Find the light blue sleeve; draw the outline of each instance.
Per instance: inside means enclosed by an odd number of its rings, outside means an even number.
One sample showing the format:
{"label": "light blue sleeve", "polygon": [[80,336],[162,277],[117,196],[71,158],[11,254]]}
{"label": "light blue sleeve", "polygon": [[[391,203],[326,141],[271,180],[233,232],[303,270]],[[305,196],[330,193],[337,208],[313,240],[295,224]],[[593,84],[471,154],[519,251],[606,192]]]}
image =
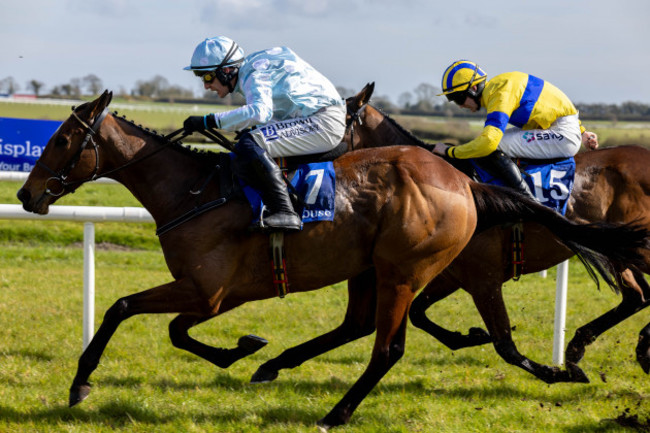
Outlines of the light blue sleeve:
{"label": "light blue sleeve", "polygon": [[324,107],[344,103],[332,83],[287,47],[277,47],[255,53],[247,57],[239,72],[239,80],[235,90],[246,97],[246,104],[236,109],[214,114],[217,125],[220,129],[231,131],[282,120],[293,118],[309,116]]}
{"label": "light blue sleeve", "polygon": [[246,98],[246,104],[233,110],[217,113],[214,114],[218,127],[223,130],[232,131],[267,123],[273,118],[273,95],[272,82],[262,73],[254,72],[242,79],[242,90]]}

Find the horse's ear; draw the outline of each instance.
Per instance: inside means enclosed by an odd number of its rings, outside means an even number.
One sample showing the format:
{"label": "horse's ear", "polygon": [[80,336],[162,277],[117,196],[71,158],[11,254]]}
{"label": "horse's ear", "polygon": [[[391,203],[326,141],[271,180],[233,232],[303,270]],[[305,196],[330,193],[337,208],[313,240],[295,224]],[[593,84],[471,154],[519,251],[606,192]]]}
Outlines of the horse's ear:
{"label": "horse's ear", "polygon": [[356,101],[359,108],[368,103],[374,91],[375,82],[371,82],[366,84],[362,90],[356,95]]}
{"label": "horse's ear", "polygon": [[110,103],[112,99],[112,92],[105,90],[102,95],[99,96],[92,104],[92,109],[90,114],[89,119],[95,119],[107,108]]}
{"label": "horse's ear", "polygon": [[375,86],[375,82],[371,82],[366,85],[364,89],[365,90],[366,98],[366,103],[369,102],[370,99],[374,91]]}
{"label": "horse's ear", "polygon": [[98,106],[101,106],[101,110],[102,110],[107,107],[110,103],[113,95],[111,91],[109,91],[106,89],[100,97],[98,102]]}

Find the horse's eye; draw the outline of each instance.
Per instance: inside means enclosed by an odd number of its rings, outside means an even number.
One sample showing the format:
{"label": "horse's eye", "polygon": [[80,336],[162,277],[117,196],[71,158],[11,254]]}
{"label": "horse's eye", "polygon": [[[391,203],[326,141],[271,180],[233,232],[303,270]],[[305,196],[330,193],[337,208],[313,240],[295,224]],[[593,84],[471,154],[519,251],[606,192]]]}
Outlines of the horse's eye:
{"label": "horse's eye", "polygon": [[56,138],[55,143],[55,145],[59,147],[63,147],[67,145],[68,144],[68,140],[64,137],[60,135]]}

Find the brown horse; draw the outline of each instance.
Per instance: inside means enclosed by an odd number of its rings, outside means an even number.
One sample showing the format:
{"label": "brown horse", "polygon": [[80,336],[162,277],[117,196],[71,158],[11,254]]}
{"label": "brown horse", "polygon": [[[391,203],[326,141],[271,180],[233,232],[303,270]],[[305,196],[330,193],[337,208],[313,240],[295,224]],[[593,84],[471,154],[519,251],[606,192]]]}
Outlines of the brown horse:
{"label": "brown horse", "polygon": [[[584,258],[613,286],[608,270],[616,265],[603,256],[607,254],[617,260],[638,260],[626,244],[645,245],[647,232],[626,227],[579,226],[509,190],[477,184],[429,152],[409,146],[362,150],[344,155],[335,162],[337,189],[334,222],[307,225],[303,231],[286,235],[287,269],[293,292],[314,290],[349,278],[359,286],[359,292],[368,294],[363,314],[373,317],[377,333],[369,365],[360,378],[319,424],[325,428],[346,423],[365,396],[403,355],[408,310],[416,290],[439,274],[467,244],[479,222],[481,227],[521,220],[542,221],[550,230]],[[159,228],[161,245],[174,281],[118,300],[108,309],[94,338],[81,356],[70,391],[69,405],[75,405],[90,395],[89,377],[98,365],[102,353],[121,322],[137,314],[180,313],[168,326],[172,344],[224,368],[261,348],[267,341],[255,336],[241,337],[235,349],[212,348],[189,337],[189,328],[250,301],[277,296],[268,267],[269,237],[246,231],[253,212],[242,196],[230,194],[228,176],[215,176],[211,183],[215,166],[228,160],[217,154],[193,151],[108,113],[112,93],[106,92],[98,98],[77,108],[50,139],[41,157],[17,195],[26,211],[47,214],[50,205],[85,182],[107,176],[125,185],[152,215]],[[198,196],[188,192],[203,184]]]}
{"label": "brown horse", "polygon": [[[617,277],[623,282],[621,289],[623,299],[620,305],[579,329],[567,348],[567,371],[537,363],[519,353],[512,339],[510,322],[501,292],[502,284],[513,277],[512,257],[509,253],[511,228],[495,227],[477,234],[449,267],[428,284],[412,303],[409,316],[413,324],[429,333],[453,350],[492,342],[496,350],[507,362],[526,370],[547,383],[589,381],[577,364],[582,357],[586,346],[608,329],[650,304],[650,290],[640,271],[620,268]],[[632,146],[585,153],[576,156],[576,176],[567,216],[581,222],[639,223],[650,230],[650,200],[646,192],[650,190],[650,177],[645,171],[650,162],[650,151]],[[350,281],[348,310],[342,324],[332,331],[288,350],[262,365],[253,376],[254,383],[273,380],[281,369],[296,367],[311,358],[373,332],[373,318],[366,316],[368,295],[361,296],[359,286],[370,287],[369,283],[361,284],[356,279]],[[430,147],[394,121],[367,103],[374,87],[369,85],[357,95],[347,100],[348,110],[354,123],[349,148],[359,148],[397,144]],[[429,320],[424,311],[432,305],[460,288],[471,294],[488,330],[472,328],[467,335],[449,331]],[[526,241],[524,273],[539,272],[572,257],[572,252],[552,237],[544,227],[531,223],[524,225]],[[650,366],[650,324],[642,330],[636,357],[646,372]],[[645,261],[639,268],[644,272],[650,272],[650,251],[641,249]]]}

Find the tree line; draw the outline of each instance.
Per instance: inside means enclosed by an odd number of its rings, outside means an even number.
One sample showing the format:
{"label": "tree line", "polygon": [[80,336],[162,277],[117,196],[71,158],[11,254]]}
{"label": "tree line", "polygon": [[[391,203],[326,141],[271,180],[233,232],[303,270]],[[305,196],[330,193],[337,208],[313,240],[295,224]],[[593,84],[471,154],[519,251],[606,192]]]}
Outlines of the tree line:
{"label": "tree line", "polygon": [[[437,96],[441,89],[427,83],[421,83],[412,90],[401,93],[395,103],[388,96],[377,95],[373,96],[373,105],[378,106],[388,113],[412,114],[454,117],[485,117],[480,113],[470,113],[447,101],[444,96]],[[166,78],[159,74],[147,80],[138,80],[129,92],[123,88],[114,93],[119,97],[155,101],[204,103],[230,105],[240,105],[245,102],[240,94],[231,94],[222,100],[213,92],[206,91],[197,97],[193,91],[178,85],[171,84]],[[37,97],[42,96],[58,98],[78,98],[97,95],[104,90],[102,80],[93,73],[79,78],[73,78],[67,83],[55,85],[45,93],[45,83],[33,78],[25,83],[25,89]],[[576,107],[580,112],[581,117],[598,120],[650,120],[650,105],[639,102],[629,101],[619,104],[591,103],[577,103]],[[11,95],[19,92],[22,88],[12,76],[0,79],[0,94]],[[359,89],[337,88],[342,97],[353,96]]]}

